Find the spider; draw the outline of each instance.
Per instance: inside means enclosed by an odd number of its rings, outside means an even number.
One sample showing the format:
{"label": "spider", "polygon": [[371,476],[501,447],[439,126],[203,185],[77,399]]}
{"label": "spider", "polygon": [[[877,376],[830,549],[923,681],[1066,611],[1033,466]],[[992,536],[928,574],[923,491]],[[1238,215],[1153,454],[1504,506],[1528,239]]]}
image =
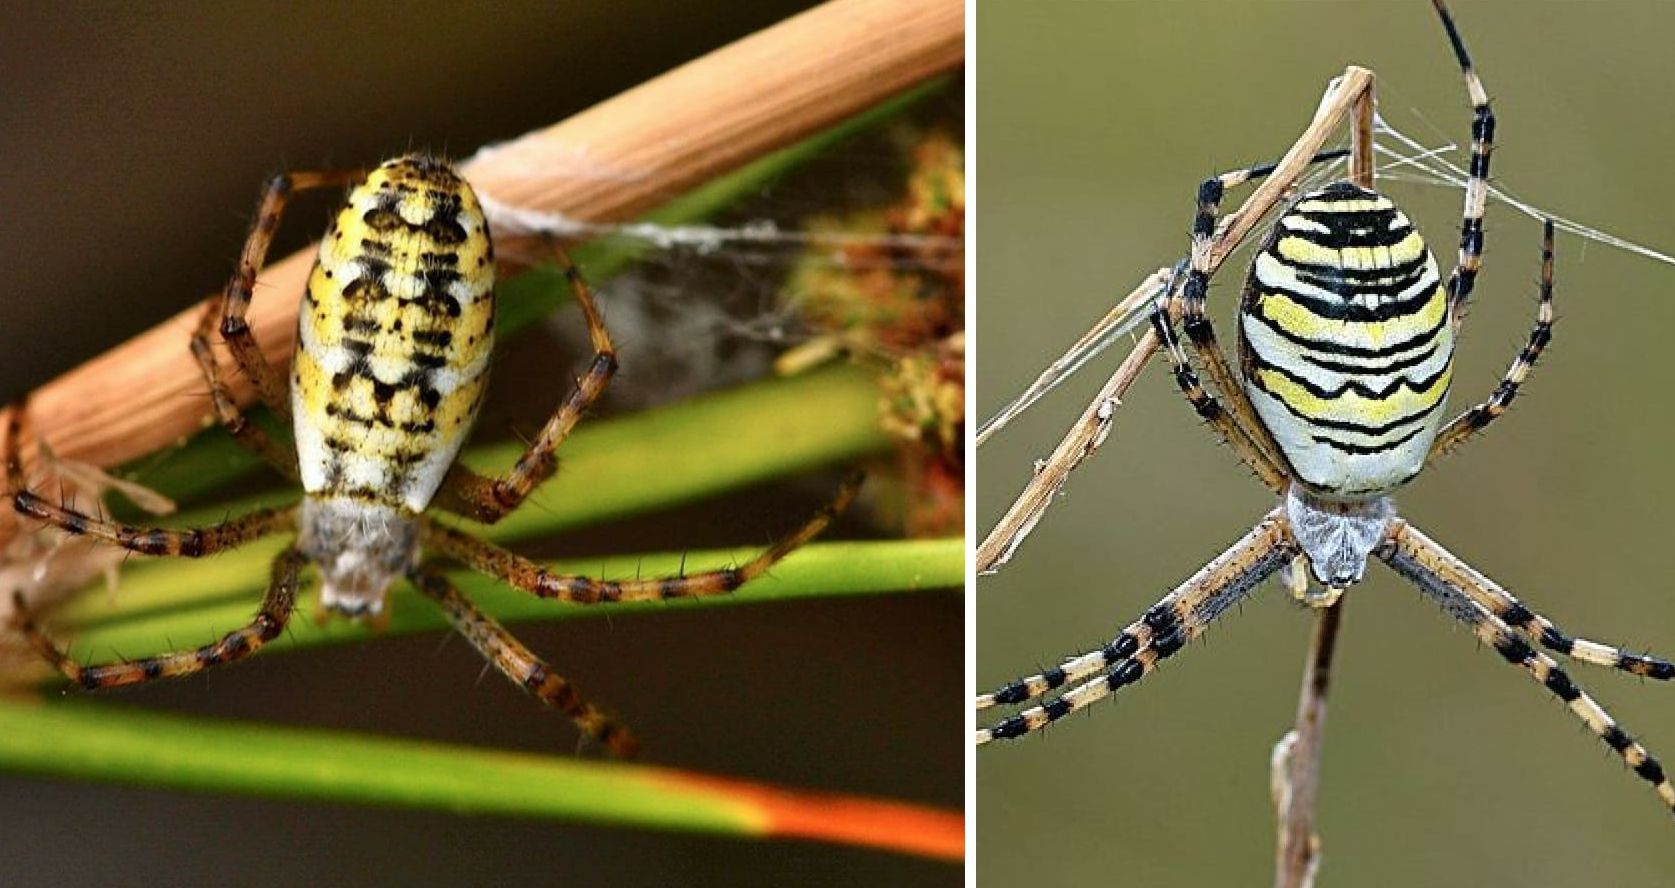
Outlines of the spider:
{"label": "spider", "polygon": [[[503,675],[571,719],[582,733],[620,757],[633,756],[639,744],[625,727],[583,698],[576,688],[470,602],[423,554],[429,552],[477,569],[536,596],[581,604],[730,593],[821,532],[852,498],[861,480],[853,475],[831,502],[795,531],[741,566],[680,576],[615,580],[553,574],[536,563],[425,516],[430,504],[490,524],[516,509],[556,469],[555,450],[606,386],[617,366],[613,346],[588,285],[564,252],[553,250],[587,326],[594,352],[588,369],[504,478],[485,478],[453,462],[484,398],[494,323],[494,253],[486,219],[472,189],[446,162],[418,154],[388,160],[374,170],[280,174],[267,183],[235,273],[221,293],[207,304],[190,342],[218,418],[233,437],[304,487],[301,504],[261,510],[213,526],[190,529],[142,528],[104,520],[50,501],[27,488],[20,452],[26,404],[12,410],[5,449],[8,488],[16,511],[73,534],[85,534],[145,555],[202,558],[274,533],[296,531],[296,540],[276,557],[259,611],[249,624],[197,649],[92,665],[76,662],[48,636],[18,598],[13,623],[35,649],[74,682],[89,691],[184,676],[249,656],[284,630],[294,608],[302,569],[312,563],[320,573],[322,614],[377,620],[391,585],[405,578],[442,609],[459,632]],[[257,278],[289,197],[300,190],[353,186],[322,240],[299,315],[299,335],[288,384],[264,357],[245,319]],[[264,404],[293,423],[294,446],[246,419],[233,399],[210,346],[216,329]]]}
{"label": "spider", "polygon": [[[1473,112],[1471,157],[1457,265],[1445,280],[1418,231],[1392,200],[1354,181],[1336,181],[1298,196],[1284,209],[1250,264],[1238,314],[1238,373],[1224,356],[1205,311],[1220,204],[1227,189],[1274,172],[1275,166],[1255,167],[1209,178],[1199,189],[1189,258],[1175,267],[1150,316],[1180,391],[1193,408],[1282,501],[1249,532],[1094,652],[1065,658],[1055,667],[976,697],[976,709],[1045,701],[976,731],[977,745],[1023,737],[1138,682],[1269,577],[1288,567],[1291,593],[1313,608],[1333,608],[1346,589],[1361,580],[1370,556],[1382,561],[1559,699],[1675,812],[1675,790],[1659,762],[1534,643],[1577,660],[1662,680],[1675,679],[1675,663],[1571,636],[1396,515],[1392,495],[1433,462],[1503,416],[1552,337],[1553,223],[1544,224],[1537,318],[1532,332],[1497,387],[1486,399],[1442,425],[1443,406],[1452,378],[1453,344],[1480,267],[1495,116],[1454,21],[1442,0],[1432,0],[1464,77]],[[1217,393],[1202,385],[1175,328],[1178,321]]]}

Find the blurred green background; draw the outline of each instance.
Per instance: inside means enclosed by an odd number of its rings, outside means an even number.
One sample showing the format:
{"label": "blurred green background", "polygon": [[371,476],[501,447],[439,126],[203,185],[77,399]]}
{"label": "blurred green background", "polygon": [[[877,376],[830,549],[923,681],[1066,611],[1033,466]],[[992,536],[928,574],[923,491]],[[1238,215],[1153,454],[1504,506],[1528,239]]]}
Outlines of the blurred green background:
{"label": "blurred green background", "polygon": [[[432,1],[399,4],[9,4],[0,46],[0,242],[7,244],[0,318],[0,398],[9,399],[179,311],[223,284],[245,236],[262,181],[277,169],[370,163],[413,148],[459,155],[549,124],[724,44],[815,5],[811,0],[729,0],[723,3],[597,2],[461,4]],[[516,627],[520,638],[639,731],[650,762],[799,786],[959,808],[963,791],[959,707],[926,710],[917,700],[961,698],[962,598],[946,593]],[[0,775],[0,882],[8,886],[120,884],[294,884],[945,885],[959,881],[957,865],[802,843],[752,843],[541,822],[194,795]],[[494,674],[478,682],[481,660],[466,645],[438,634],[268,657],[189,680],[112,695],[100,703],[570,755],[575,731]],[[647,262],[652,280],[612,281],[600,294],[624,358],[613,405],[639,407],[702,374],[662,368],[665,330],[689,332],[712,298],[740,291],[768,307],[786,256],[763,265],[722,252],[714,262],[660,252]],[[793,526],[831,494],[841,470],[576,533],[525,551],[553,557],[751,544]],[[500,350],[479,441],[536,429],[586,353],[575,313],[565,311]],[[854,177],[872,179],[871,200],[899,158],[849,149],[814,164],[802,181],[745,210],[796,228],[805,212],[838,211]],[[276,256],[317,235],[329,201],[310,197],[286,218]],[[763,372],[763,344],[713,343],[711,362]],[[640,291],[666,295],[660,315],[631,312],[621,300]],[[958,92],[927,103],[957,118]],[[852,516],[834,537],[872,533]],[[880,724],[879,712],[913,713]]]}
{"label": "blurred green background", "polygon": [[[1195,185],[1213,172],[1277,158],[1309,119],[1325,83],[1351,61],[1376,70],[1385,115],[1426,144],[1468,140],[1469,109],[1446,42],[1428,3],[982,2],[977,19],[977,414],[988,417],[1148,271],[1185,253]],[[1634,886],[1675,884],[1675,835],[1655,796],[1551,697],[1379,566],[1348,597],[1328,721],[1321,802],[1323,885],[1589,884]],[[1572,632],[1675,655],[1675,581],[1670,578],[1669,339],[1675,320],[1675,269],[1566,236],[1558,242],[1556,342],[1516,406],[1487,436],[1425,475],[1399,497],[1402,514]],[[979,751],[977,860],[983,884],[1257,885],[1271,880],[1274,833],[1267,783],[1270,746],[1291,724],[1310,618],[1272,583],[1145,683],[1033,739]],[[1008,569],[978,583],[978,683],[982,690],[1101,642],[1247,529],[1272,501],[1199,422],[1155,363],[1134,388],[1104,449],[1080,472]],[[1672,251],[1675,187],[1668,175],[1675,94],[1675,6],[1661,3],[1460,2],[1454,10],[1500,115],[1496,179],[1539,207]],[[1533,309],[1540,226],[1502,206],[1490,207],[1485,269],[1461,344],[1453,406],[1486,396],[1527,333]],[[1119,346],[982,450],[977,528],[987,531],[1126,350]],[[1570,671],[1668,763],[1675,754],[1675,688],[1577,665]],[[1458,191],[1396,183],[1390,186],[1451,268],[1459,214]],[[1217,280],[1211,303],[1227,343],[1244,268],[1237,256]]]}

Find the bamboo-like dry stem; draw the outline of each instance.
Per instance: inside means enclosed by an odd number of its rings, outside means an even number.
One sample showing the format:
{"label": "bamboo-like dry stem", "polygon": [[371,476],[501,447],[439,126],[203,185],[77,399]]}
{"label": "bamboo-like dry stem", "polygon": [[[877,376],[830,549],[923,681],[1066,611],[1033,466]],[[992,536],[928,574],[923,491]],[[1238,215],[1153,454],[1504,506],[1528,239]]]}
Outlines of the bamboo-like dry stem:
{"label": "bamboo-like dry stem", "polygon": [[1313,884],[1320,860],[1320,841],[1314,825],[1319,783],[1319,767],[1331,666],[1342,616],[1343,598],[1318,612],[1302,683],[1295,725],[1276,745],[1271,767],[1274,798],[1279,821],[1275,881],[1276,888],[1307,888]]}
{"label": "bamboo-like dry stem", "polygon": [[[983,541],[976,554],[976,568],[979,573],[992,573],[1008,561],[1049,507],[1072,471],[1101,445],[1111,429],[1116,408],[1159,344],[1156,332],[1148,329],[1062,439],[1048,459],[1041,463],[1027,486]],[[1166,268],[1156,274],[1167,274]]]}
{"label": "bamboo-like dry stem", "polygon": [[[680,67],[553,126],[483,152],[460,169],[485,197],[505,206],[599,223],[623,221],[746,162],[825,128],[919,82],[960,65],[963,57],[963,4],[957,0],[833,0]],[[211,414],[204,384],[188,350],[188,338],[202,304],[193,307],[42,386],[30,396],[31,426],[62,457],[108,468],[182,440],[205,425]],[[306,250],[269,264],[260,279],[248,319],[270,362],[287,368],[296,335],[296,311],[313,255]],[[234,390],[242,404],[250,401],[249,384],[240,377]]]}
{"label": "bamboo-like dry stem", "polygon": [[[976,568],[979,573],[993,573],[1007,562],[1044,515],[1071,472],[1094,451],[1114,427],[1114,411],[1122,395],[1160,344],[1154,333],[1144,335],[1064,437],[1048,459],[1039,463],[1031,480],[984,539],[977,552]],[[1372,71],[1351,65],[1329,86],[1312,120],[1271,173],[1234,212],[1226,215],[1218,227],[1209,255],[1209,270],[1212,275],[1268,212],[1278,203],[1357,102],[1367,99],[1366,122],[1370,130]],[[1101,335],[1101,328],[1111,322],[1112,312],[1072,346],[1072,352]],[[1156,285],[1159,275],[1168,275],[1165,268],[1145,278],[1123,302]],[[1371,169],[1371,141],[1364,149],[1367,170]],[[1362,147],[1355,146],[1357,161],[1363,158]]]}
{"label": "bamboo-like dry stem", "polygon": [[[1319,609],[1303,676],[1294,728],[1278,743],[1273,761],[1278,824],[1275,888],[1309,888],[1319,867],[1321,842],[1315,824],[1327,698],[1336,639],[1341,624],[1343,601],[1341,595],[1330,605]],[[1373,128],[1375,97],[1371,74],[1352,104],[1350,178],[1357,184],[1368,189],[1374,185]]]}

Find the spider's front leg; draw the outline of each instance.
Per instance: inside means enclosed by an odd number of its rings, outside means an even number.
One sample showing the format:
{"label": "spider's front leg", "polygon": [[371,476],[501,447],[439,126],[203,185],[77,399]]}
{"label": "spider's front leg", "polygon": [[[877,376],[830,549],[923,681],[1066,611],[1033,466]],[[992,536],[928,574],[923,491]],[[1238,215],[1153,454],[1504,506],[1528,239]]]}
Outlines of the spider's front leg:
{"label": "spider's front leg", "polygon": [[1544,616],[1529,609],[1517,598],[1416,529],[1404,522],[1394,531],[1389,543],[1401,557],[1419,565],[1471,598],[1473,602],[1501,620],[1520,629],[1531,639],[1549,649],[1583,662],[1660,680],[1675,680],[1675,663],[1655,657],[1631,653],[1618,646],[1603,644],[1569,635]]}
{"label": "spider's front leg", "polygon": [[1544,221],[1538,309],[1535,325],[1527,341],[1497,387],[1486,400],[1472,407],[1451,421],[1433,440],[1426,462],[1432,462],[1449,453],[1505,413],[1516,396],[1531,370],[1551,340],[1554,317],[1552,300],[1553,290],[1554,225],[1551,219]]}
{"label": "spider's front leg", "polygon": [[431,522],[423,524],[423,546],[537,596],[582,604],[708,596],[729,593],[766,572],[773,565],[821,533],[854,497],[865,477],[857,472],[844,483],[836,497],[794,532],[778,541],[749,561],[736,567],[674,576],[611,580],[552,573],[537,563],[458,530]]}
{"label": "spider's front leg", "polygon": [[24,435],[27,400],[19,400],[11,408],[4,448],[7,492],[17,512],[55,527],[69,534],[93,536],[138,553],[161,556],[199,557],[230,549],[249,541],[295,527],[296,506],[258,510],[220,524],[202,528],[160,528],[140,527],[103,519],[48,500],[28,489],[21,456],[21,443]]}
{"label": "spider's front leg", "polygon": [[1087,681],[1043,705],[1020,712],[976,733],[978,746],[996,739],[1013,739],[1032,733],[1145,677],[1161,662],[1201,635],[1213,621],[1296,555],[1297,549],[1282,509],[1268,514],[1252,531],[1157,603],[1096,652],[1065,659],[1058,667],[1041,674],[1024,677],[976,699],[976,709],[1026,702],[1104,671],[1104,677]]}
{"label": "spider's front leg", "polygon": [[439,493],[438,505],[447,510],[491,525],[516,509],[537,486],[552,475],[556,468],[555,451],[580,419],[602,393],[617,369],[615,351],[591,291],[579,270],[564,251],[553,247],[554,257],[570,285],[574,298],[584,317],[594,352],[588,371],[578,380],[576,389],[548,421],[505,478],[489,480],[456,463],[449,472]]}
{"label": "spider's front leg", "polygon": [[294,608],[300,570],[307,559],[297,550],[289,547],[273,561],[270,583],[258,613],[250,623],[215,642],[196,649],[163,654],[157,656],[92,665],[81,665],[54,642],[34,620],[20,592],[14,592],[13,628],[26,637],[37,651],[79,687],[90,690],[110,688],[190,675],[212,667],[248,657],[283,631]]}
{"label": "spider's front leg", "polygon": [[602,744],[619,758],[633,758],[637,753],[640,745],[624,726],[585,700],[570,682],[555,672],[493,619],[480,611],[451,583],[438,572],[421,569],[409,577],[419,590],[438,604],[456,628],[493,666],[510,680],[571,719],[584,734]]}
{"label": "spider's front leg", "polygon": [[1522,667],[1528,675],[1559,698],[1598,738],[1614,751],[1635,774],[1650,784],[1665,805],[1675,812],[1675,790],[1659,762],[1569,677],[1554,660],[1529,645],[1503,619],[1478,601],[1481,592],[1472,590],[1473,584],[1459,585],[1448,561],[1470,572],[1461,562],[1399,520],[1392,528],[1389,543],[1379,551],[1379,557],[1436,601],[1451,616],[1470,627],[1476,636],[1511,664]]}

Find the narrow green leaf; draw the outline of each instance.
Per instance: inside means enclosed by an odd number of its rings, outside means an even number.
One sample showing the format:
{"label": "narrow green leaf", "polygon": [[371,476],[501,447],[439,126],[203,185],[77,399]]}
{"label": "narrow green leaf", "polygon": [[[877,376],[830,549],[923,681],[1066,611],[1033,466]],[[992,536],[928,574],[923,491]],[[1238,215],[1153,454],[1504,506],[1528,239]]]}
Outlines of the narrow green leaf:
{"label": "narrow green leaf", "polygon": [[[697,608],[721,608],[807,598],[837,598],[931,590],[955,590],[963,585],[964,549],[962,538],[931,540],[817,543],[806,546],[736,593],[702,598],[586,606],[540,599],[470,570],[451,575],[483,610],[501,621],[556,620]],[[80,629],[73,636],[77,651],[118,652],[134,658],[207,642],[204,626],[226,631],[250,621],[268,573],[268,563],[287,541],[276,539],[253,544],[218,558],[192,562],[155,563],[127,573],[115,602],[103,595],[83,596],[56,625]],[[614,578],[669,575],[728,566],[752,556],[756,550],[741,550],[620,556],[559,562],[549,565],[562,572]],[[378,634],[363,624],[338,619],[319,626],[309,619],[293,619],[289,630],[262,653],[366,639]],[[383,634],[401,634],[442,629],[448,625],[437,608],[405,584],[392,594],[390,623]]]}
{"label": "narrow green leaf", "polygon": [[0,698],[0,769],[184,790],[531,817],[742,838],[805,838],[957,860],[962,854],[961,815],[910,805],[782,789],[659,768],[549,757],[356,734],[152,714],[110,704],[75,701],[50,703]]}

